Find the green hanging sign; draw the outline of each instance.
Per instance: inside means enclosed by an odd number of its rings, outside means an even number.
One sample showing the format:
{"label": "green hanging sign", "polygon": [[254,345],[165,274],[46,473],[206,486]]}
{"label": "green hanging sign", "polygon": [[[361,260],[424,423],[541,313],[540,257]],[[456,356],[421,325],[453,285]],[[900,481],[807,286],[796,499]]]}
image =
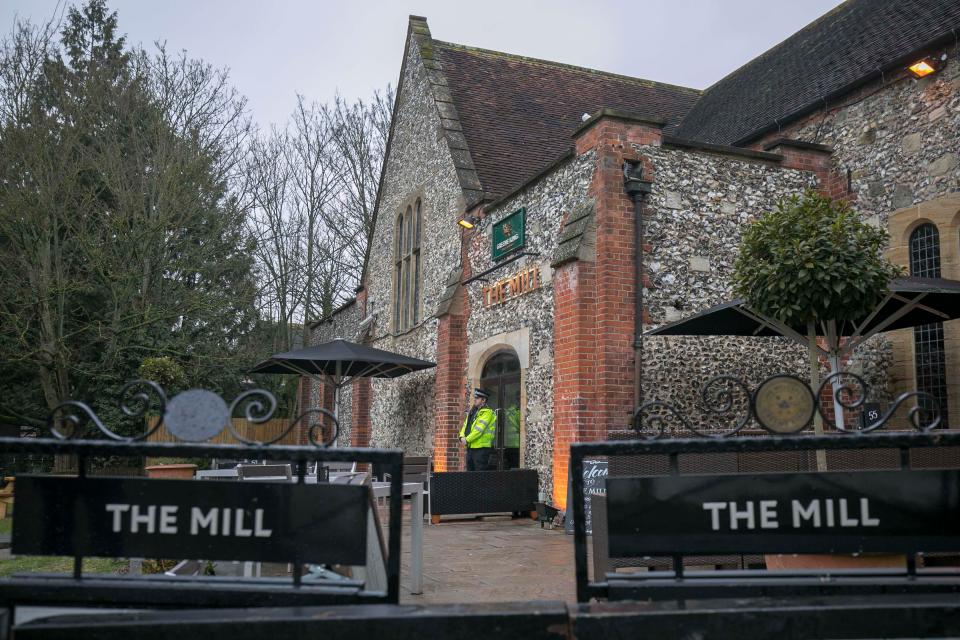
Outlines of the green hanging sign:
{"label": "green hanging sign", "polygon": [[492,260],[498,260],[517,249],[523,247],[525,242],[525,208],[520,208],[493,225],[492,234]]}

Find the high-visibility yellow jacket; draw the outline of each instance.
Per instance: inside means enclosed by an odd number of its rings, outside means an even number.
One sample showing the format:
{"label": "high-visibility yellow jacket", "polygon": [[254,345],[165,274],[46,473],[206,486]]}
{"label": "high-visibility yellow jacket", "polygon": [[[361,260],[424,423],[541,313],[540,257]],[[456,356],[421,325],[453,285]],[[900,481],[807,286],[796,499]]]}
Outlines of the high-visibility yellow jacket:
{"label": "high-visibility yellow jacket", "polygon": [[520,448],[520,410],[519,406],[514,405],[505,408],[505,423],[502,428],[504,429],[504,435],[503,439],[505,448]]}
{"label": "high-visibility yellow jacket", "polygon": [[493,446],[496,430],[496,415],[494,411],[488,407],[484,406],[476,412],[473,422],[468,425],[469,417],[469,413],[459,433],[459,437],[466,438],[467,448],[488,448]]}

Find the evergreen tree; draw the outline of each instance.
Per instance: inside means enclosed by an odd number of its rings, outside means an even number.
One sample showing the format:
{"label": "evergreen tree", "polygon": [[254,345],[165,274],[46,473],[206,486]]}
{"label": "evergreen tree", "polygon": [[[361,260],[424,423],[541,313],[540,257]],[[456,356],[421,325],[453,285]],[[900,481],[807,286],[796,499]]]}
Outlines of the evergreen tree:
{"label": "evergreen tree", "polygon": [[4,292],[0,318],[0,421],[39,425],[49,410],[68,398],[93,400],[101,417],[119,421],[115,396],[147,357],[168,356],[185,368],[188,385],[212,388],[228,396],[239,391],[243,370],[251,361],[242,338],[256,324],[251,246],[233,189],[234,171],[248,130],[243,101],[228,85],[225,74],[197,61],[128,49],[118,31],[117,14],[108,10],[103,0],[90,0],[83,7],[70,10],[57,46],[38,29],[19,25],[0,53],[0,244],[0,290]]}

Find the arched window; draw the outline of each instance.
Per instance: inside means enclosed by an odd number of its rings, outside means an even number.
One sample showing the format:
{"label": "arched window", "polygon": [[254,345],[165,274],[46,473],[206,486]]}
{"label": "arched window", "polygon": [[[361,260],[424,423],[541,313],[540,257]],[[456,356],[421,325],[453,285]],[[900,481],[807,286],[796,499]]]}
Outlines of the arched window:
{"label": "arched window", "polygon": [[[944,335],[943,323],[932,323],[914,328],[915,361],[915,371],[917,390],[928,393],[937,399],[942,417],[942,426],[946,427],[948,423],[946,375]],[[911,232],[909,247],[910,251],[910,272],[911,276],[941,278],[940,249],[939,233],[936,226],[930,223],[924,223]]]}
{"label": "arched window", "polygon": [[422,204],[419,198],[414,206],[409,206],[397,217],[394,253],[394,290],[393,325],[396,332],[406,331],[420,322],[420,296]]}

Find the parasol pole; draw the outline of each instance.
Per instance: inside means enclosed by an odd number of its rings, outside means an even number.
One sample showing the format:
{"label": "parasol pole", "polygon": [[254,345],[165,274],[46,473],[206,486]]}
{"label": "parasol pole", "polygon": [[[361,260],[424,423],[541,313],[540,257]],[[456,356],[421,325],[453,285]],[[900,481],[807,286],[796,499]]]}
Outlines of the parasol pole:
{"label": "parasol pole", "polygon": [[[336,373],[334,381],[334,398],[333,413],[338,426],[339,424],[339,400],[342,374],[341,372],[342,362],[338,360],[336,362]],[[339,427],[337,427],[337,432],[332,444],[336,447],[339,436]]]}
{"label": "parasol pole", "polygon": [[[808,323],[809,363],[810,379],[811,391],[814,396],[815,407],[814,416],[814,431],[817,436],[823,435],[823,430],[822,417],[819,410],[820,398],[817,397],[817,392],[819,388],[819,371],[818,348],[815,321],[811,319]],[[825,450],[816,450],[817,471],[826,471],[827,467]]]}
{"label": "parasol pole", "polygon": [[[840,338],[838,333],[836,320],[829,320],[827,324],[827,334],[829,356],[828,357],[832,374],[840,373]],[[834,421],[837,428],[842,431],[845,428],[843,407],[839,400],[839,393],[841,386],[841,382],[839,377],[834,377],[832,381],[832,392],[834,408]]]}

